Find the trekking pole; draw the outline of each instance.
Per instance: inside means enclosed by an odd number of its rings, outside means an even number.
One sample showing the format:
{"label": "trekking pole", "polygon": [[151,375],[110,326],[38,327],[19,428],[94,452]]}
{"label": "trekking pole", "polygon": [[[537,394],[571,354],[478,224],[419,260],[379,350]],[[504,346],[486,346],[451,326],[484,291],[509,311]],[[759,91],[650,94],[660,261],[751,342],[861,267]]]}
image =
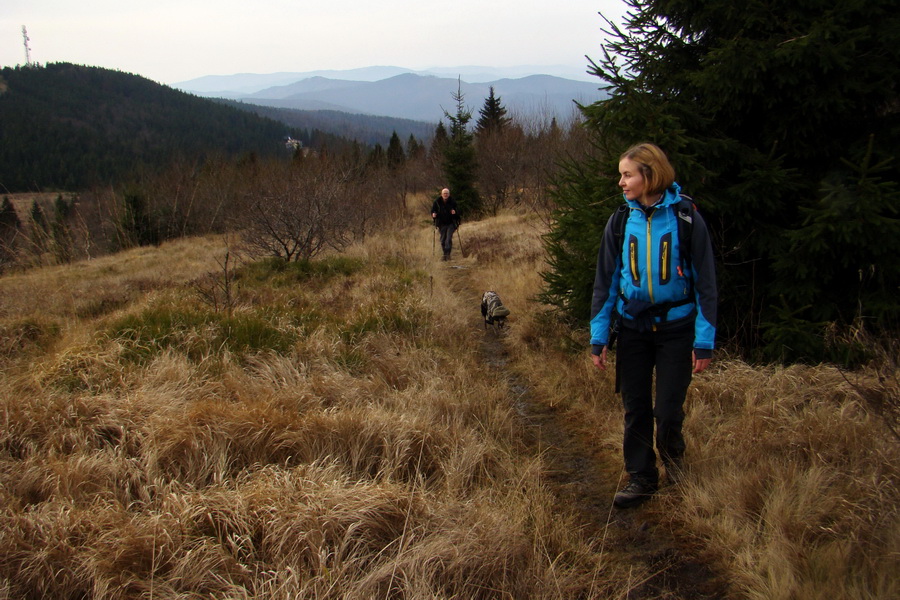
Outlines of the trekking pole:
{"label": "trekking pole", "polygon": [[433,239],[432,256],[434,256],[435,247],[436,243],[437,228],[436,224],[434,224],[433,229]]}
{"label": "trekking pole", "polygon": [[465,257],[465,253],[463,247],[462,241],[461,240],[461,236],[459,232],[459,227],[457,227],[456,231],[458,238],[460,249],[460,254],[461,254],[464,259]]}

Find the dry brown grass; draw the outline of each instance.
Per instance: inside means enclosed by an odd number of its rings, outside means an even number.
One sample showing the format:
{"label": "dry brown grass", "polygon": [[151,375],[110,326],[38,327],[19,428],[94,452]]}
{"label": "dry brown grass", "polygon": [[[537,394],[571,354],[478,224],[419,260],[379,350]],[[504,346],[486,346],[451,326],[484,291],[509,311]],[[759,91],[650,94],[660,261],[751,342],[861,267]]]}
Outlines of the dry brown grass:
{"label": "dry brown grass", "polygon": [[[226,246],[217,238],[186,240],[61,267],[46,268],[0,278],[0,419],[0,597],[113,598],[624,598],[651,574],[622,560],[628,555],[589,535],[548,485],[545,458],[527,447],[508,384],[478,355],[484,335],[477,317],[480,290],[495,289],[512,312],[506,341],[512,369],[531,387],[533,397],[554,406],[583,440],[586,457],[606,464],[612,480],[618,477],[621,418],[611,379],[589,367],[585,334],[558,325],[531,301],[541,281],[540,221],[505,215],[464,226],[460,232],[466,257],[444,265],[431,253],[433,232],[424,224],[388,232],[348,251],[349,271],[292,278],[263,269],[236,278],[234,314],[219,314],[201,300],[191,282],[217,269]],[[898,596],[897,444],[848,383],[832,368],[757,368],[725,359],[691,386],[688,424],[690,473],[680,487],[663,491],[643,514],[675,532],[730,580],[735,598],[888,598]]]}
{"label": "dry brown grass", "polygon": [[217,261],[225,254],[226,246],[221,236],[210,236],[205,238],[184,239],[164,243],[160,248],[142,247],[73,264],[43,267],[0,277],[0,319],[4,322],[33,318],[63,322],[85,318],[89,320],[124,307],[149,292],[183,284],[209,271],[216,271]]}
{"label": "dry brown grass", "polygon": [[[419,228],[353,250],[359,265],[348,275],[316,277],[290,285],[246,276],[236,283],[237,306],[229,322],[203,304],[189,282],[214,269],[222,245],[215,239],[188,240],[64,267],[41,269],[3,279],[0,326],[20,334],[4,353],[0,406],[4,425],[0,437],[0,586],[9,597],[423,598],[592,597],[616,587],[615,566],[602,564],[569,516],[557,512],[542,480],[540,458],[525,453],[507,395],[477,359],[478,339],[454,294],[429,273],[430,261]],[[249,348],[232,342],[239,324],[268,323],[291,342],[287,350],[266,349],[266,336]],[[119,299],[109,310],[80,310],[96,293]],[[46,344],[24,325],[51,332]],[[168,339],[147,337],[150,330]]]}
{"label": "dry brown grass", "polygon": [[695,473],[682,485],[678,520],[694,535],[700,536],[752,598],[814,598],[834,595],[851,598],[887,598],[900,596],[897,574],[900,563],[900,501],[897,484],[900,473],[900,449],[882,420],[866,411],[855,392],[834,367],[752,368],[740,362],[727,362],[714,375],[698,382],[692,396],[688,431],[698,442],[691,457]]}

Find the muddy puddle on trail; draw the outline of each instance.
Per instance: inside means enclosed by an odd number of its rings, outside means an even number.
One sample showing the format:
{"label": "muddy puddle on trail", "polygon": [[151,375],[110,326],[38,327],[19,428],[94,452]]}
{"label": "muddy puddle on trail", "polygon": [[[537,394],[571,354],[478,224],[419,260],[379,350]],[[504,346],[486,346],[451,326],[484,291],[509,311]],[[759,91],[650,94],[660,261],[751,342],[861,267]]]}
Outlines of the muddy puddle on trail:
{"label": "muddy puddle on trail", "polygon": [[[506,383],[511,404],[526,433],[526,442],[543,456],[545,479],[562,509],[574,509],[588,538],[594,540],[598,549],[604,548],[626,557],[629,563],[645,567],[652,576],[631,590],[629,600],[669,599],[674,600],[707,600],[728,598],[725,584],[710,568],[687,553],[672,535],[655,522],[650,511],[645,507],[621,511],[612,506],[612,499],[618,486],[622,485],[620,457],[598,458],[596,450],[586,445],[563,412],[536,397],[532,388],[511,366],[504,331],[484,327],[480,313],[475,307],[471,326],[485,330],[479,346],[484,363],[497,374],[498,379]],[[481,292],[472,287],[466,268],[451,269],[450,284],[454,291],[464,297],[464,305],[479,307]]]}

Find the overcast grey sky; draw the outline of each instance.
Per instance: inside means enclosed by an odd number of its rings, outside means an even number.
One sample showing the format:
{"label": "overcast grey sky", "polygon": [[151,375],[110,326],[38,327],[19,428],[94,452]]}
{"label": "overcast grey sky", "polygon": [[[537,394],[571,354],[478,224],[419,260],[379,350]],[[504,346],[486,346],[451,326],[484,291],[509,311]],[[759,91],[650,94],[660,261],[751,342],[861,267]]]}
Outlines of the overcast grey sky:
{"label": "overcast grey sky", "polygon": [[586,69],[585,55],[600,58],[604,22],[598,12],[619,23],[626,8],[621,0],[348,0],[0,0],[0,67],[26,63],[22,27],[27,27],[32,62],[69,62],[116,69],[170,84],[206,75],[249,73],[299,72],[326,69],[345,69],[381,65],[419,69],[472,65],[502,67],[525,65],[563,65]]}

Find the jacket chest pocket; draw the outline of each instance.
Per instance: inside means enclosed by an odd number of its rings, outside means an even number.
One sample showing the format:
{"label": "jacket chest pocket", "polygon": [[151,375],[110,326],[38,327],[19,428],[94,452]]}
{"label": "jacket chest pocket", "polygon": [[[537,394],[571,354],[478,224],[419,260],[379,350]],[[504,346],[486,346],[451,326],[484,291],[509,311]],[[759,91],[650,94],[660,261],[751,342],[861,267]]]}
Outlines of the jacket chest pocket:
{"label": "jacket chest pocket", "polygon": [[637,288],[641,287],[641,277],[639,261],[639,240],[635,235],[631,235],[628,240],[627,249],[628,270],[630,274],[632,285]]}
{"label": "jacket chest pocket", "polygon": [[658,265],[659,283],[662,285],[669,283],[672,277],[672,266],[673,262],[672,251],[672,233],[667,233],[660,238],[658,252]]}

